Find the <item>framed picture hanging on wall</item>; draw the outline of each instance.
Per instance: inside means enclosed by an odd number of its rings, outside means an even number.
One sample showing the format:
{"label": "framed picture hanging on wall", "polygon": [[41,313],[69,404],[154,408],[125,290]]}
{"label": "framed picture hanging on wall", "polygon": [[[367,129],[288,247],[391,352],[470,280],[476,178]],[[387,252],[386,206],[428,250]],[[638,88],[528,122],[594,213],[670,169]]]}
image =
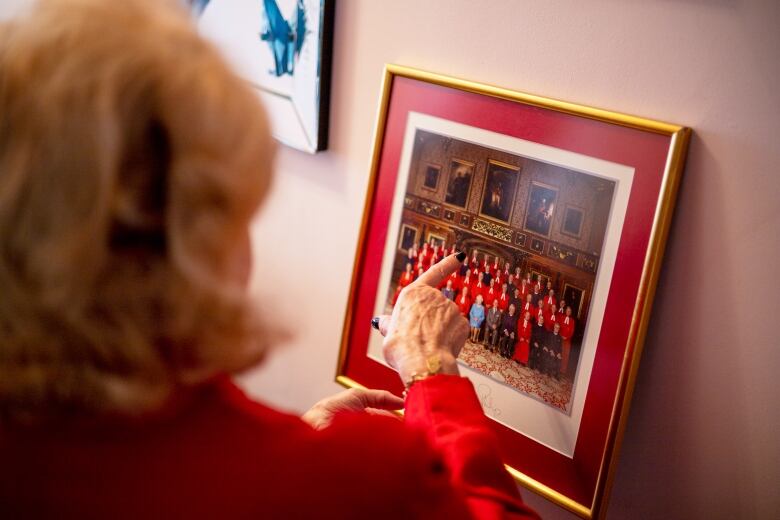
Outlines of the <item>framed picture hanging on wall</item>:
{"label": "framed picture hanging on wall", "polygon": [[[585,518],[603,517],[642,347],[690,131],[683,127],[392,65],[386,67],[374,143],[368,195],[357,251],[336,379],[345,386],[383,388],[400,395],[403,387],[396,373],[382,360],[382,338],[369,327],[372,316],[390,313],[396,286],[407,259],[399,247],[411,226],[426,238],[432,233],[458,250],[502,259],[509,274],[519,272],[533,284],[528,310],[545,309],[549,329],[562,337],[555,345],[557,355],[541,364],[536,347],[508,346],[509,358],[484,348],[485,336],[467,341],[458,359],[462,374],[471,380],[504,450],[507,469],[521,484]],[[426,164],[448,165],[445,189],[426,190]],[[436,208],[458,207],[459,219],[444,219]],[[518,315],[518,328],[538,319],[521,309]]]}
{"label": "framed picture hanging on wall", "polygon": [[198,27],[202,34],[214,42],[243,77],[255,87],[269,114],[273,136],[282,143],[306,152],[313,153],[327,149],[329,96],[334,10],[335,0],[187,0],[198,17]]}

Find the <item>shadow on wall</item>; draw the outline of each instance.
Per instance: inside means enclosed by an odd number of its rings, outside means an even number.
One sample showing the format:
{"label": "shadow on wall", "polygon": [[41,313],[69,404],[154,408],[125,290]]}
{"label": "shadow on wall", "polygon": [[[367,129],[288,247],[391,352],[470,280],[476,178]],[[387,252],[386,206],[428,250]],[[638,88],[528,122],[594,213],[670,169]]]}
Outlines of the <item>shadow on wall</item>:
{"label": "shadow on wall", "polygon": [[[725,518],[756,518],[750,491],[755,483],[751,482],[750,456],[736,453],[748,438],[747,401],[745,376],[748,372],[739,355],[740,331],[733,325],[749,323],[748,309],[730,308],[727,295],[739,293],[740,267],[736,252],[728,242],[729,213],[718,209],[728,207],[728,194],[723,185],[725,173],[701,137],[694,133],[680,191],[676,213],[669,239],[633,400],[632,410],[622,450],[609,510],[610,518],[629,518],[637,509],[664,518],[703,518],[713,511],[720,511]],[[702,266],[717,264],[720,274],[718,286],[712,286],[701,272]],[[729,456],[718,459],[711,457],[720,450],[731,451]],[[698,308],[697,312],[685,313],[690,306]],[[722,229],[724,233],[712,233],[712,229]],[[706,236],[706,243],[697,239]]]}

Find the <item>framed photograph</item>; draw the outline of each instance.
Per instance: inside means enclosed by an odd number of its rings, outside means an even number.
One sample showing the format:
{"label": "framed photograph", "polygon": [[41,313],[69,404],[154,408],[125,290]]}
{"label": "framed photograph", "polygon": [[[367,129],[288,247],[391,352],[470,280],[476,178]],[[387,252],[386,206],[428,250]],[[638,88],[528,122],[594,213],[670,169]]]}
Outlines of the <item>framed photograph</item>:
{"label": "framed photograph", "polygon": [[462,209],[466,208],[471,188],[474,170],[474,163],[458,159],[453,159],[450,163],[449,175],[445,197],[445,203]]}
{"label": "framed photograph", "polygon": [[505,223],[509,222],[514,205],[516,188],[518,183],[519,169],[518,167],[492,160],[488,160],[480,209],[480,214],[500,221]]}
{"label": "framed photograph", "polygon": [[541,240],[536,238],[532,238],[530,248],[535,252],[539,254],[543,254],[544,250],[544,241]]}
{"label": "framed photograph", "polygon": [[584,219],[584,212],[582,209],[572,206],[567,205],[565,208],[563,220],[561,227],[561,233],[577,238],[581,237],[582,226]]}
{"label": "framed photograph", "polygon": [[525,246],[526,240],[526,235],[522,233],[517,233],[515,237],[515,244],[519,246]]}
{"label": "framed photograph", "polygon": [[424,165],[424,168],[422,178],[422,187],[427,190],[432,191],[436,191],[438,187],[439,179],[441,170],[441,166],[429,163]]}
{"label": "framed photograph", "polygon": [[419,230],[415,227],[408,225],[403,225],[399,234],[398,249],[400,251],[405,255],[412,246],[417,243],[418,239]]}
{"label": "framed photograph", "polygon": [[327,146],[332,43],[333,39],[334,0],[188,0],[198,16],[198,30],[217,45],[239,73],[256,88],[269,114],[274,137],[284,144],[309,153],[325,150]]}
{"label": "framed photograph", "polygon": [[554,214],[555,206],[558,190],[557,188],[537,182],[531,182],[530,195],[528,199],[525,222],[525,230],[545,236],[549,236]]}
{"label": "framed photograph", "polygon": [[[550,345],[561,357],[537,365],[536,350],[507,343],[498,353],[467,341],[459,357],[462,375],[471,380],[503,448],[507,469],[521,484],[585,518],[603,517],[641,349],[690,130],[674,125],[391,65],[386,68],[374,143],[369,186],[343,332],[337,379],[342,385],[383,388],[399,395],[403,389],[400,379],[382,358],[382,338],[370,328],[371,317],[391,311],[402,252],[397,247],[405,226],[415,226],[428,238],[430,232],[449,237],[448,245],[465,252],[475,250],[508,260],[512,271],[550,273],[555,289],[578,305],[578,315],[565,320],[566,332]],[[449,165],[452,157],[467,158],[476,165],[468,182],[481,189],[465,198],[458,225],[441,218],[436,209],[442,204],[416,182],[415,175],[426,161]],[[582,209],[582,239],[567,238],[560,255],[543,254],[547,243],[558,245],[561,226],[553,223],[558,200],[575,201]],[[541,251],[520,249],[515,237],[528,233],[527,242],[540,241]],[[404,201],[410,197],[420,202],[409,208]],[[533,209],[550,215],[536,218]]]}
{"label": "framed photograph", "polygon": [[471,220],[469,215],[465,214],[461,214],[460,217],[460,225],[464,227],[469,227],[470,225]]}

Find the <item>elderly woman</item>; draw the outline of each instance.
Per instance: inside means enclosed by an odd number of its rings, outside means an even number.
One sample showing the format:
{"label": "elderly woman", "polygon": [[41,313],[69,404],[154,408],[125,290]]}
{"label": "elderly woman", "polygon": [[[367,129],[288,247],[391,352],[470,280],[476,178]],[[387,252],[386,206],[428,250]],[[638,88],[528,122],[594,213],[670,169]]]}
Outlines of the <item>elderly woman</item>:
{"label": "elderly woman", "polygon": [[[400,292],[393,316],[380,319],[386,357],[409,389],[405,401],[384,391],[348,391],[318,403],[301,420],[247,399],[229,376],[261,361],[275,333],[262,322],[246,290],[251,263],[249,225],[268,190],[273,151],[266,120],[251,88],[231,73],[216,51],[198,37],[178,3],[156,0],[45,0],[30,14],[0,29],[0,356],[0,518],[461,518],[536,517],[523,504],[512,480],[503,469],[495,439],[469,382],[459,377],[456,358],[465,341],[469,324],[434,287],[464,259],[452,254]],[[405,420],[381,415],[405,405]]]}

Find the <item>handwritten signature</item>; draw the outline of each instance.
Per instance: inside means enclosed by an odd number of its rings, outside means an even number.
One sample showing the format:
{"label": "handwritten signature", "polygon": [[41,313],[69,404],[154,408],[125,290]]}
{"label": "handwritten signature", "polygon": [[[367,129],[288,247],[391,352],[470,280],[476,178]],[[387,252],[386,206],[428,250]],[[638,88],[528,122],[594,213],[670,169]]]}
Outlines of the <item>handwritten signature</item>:
{"label": "handwritten signature", "polygon": [[477,388],[478,397],[485,413],[490,416],[497,417],[501,415],[501,409],[493,405],[492,390],[487,384],[480,384]]}

